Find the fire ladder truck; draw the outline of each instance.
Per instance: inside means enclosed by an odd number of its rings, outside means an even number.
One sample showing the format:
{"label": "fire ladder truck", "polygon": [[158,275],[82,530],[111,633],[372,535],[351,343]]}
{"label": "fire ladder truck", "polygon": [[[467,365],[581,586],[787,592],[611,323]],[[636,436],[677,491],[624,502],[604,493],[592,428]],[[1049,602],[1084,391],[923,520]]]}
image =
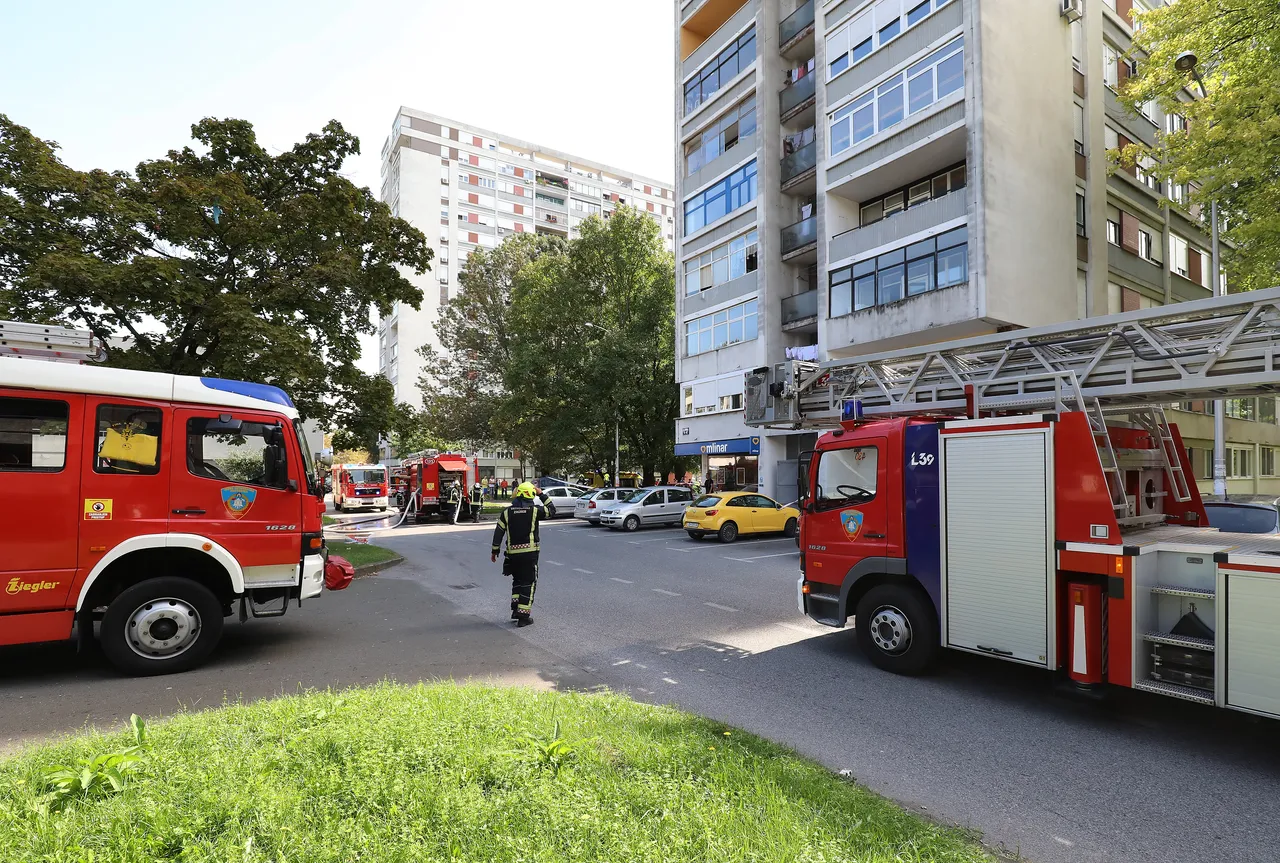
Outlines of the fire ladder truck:
{"label": "fire ladder truck", "polygon": [[1280,536],[1225,533],[1210,527],[1178,428],[1167,419],[1165,407],[1191,401],[1280,393],[1280,292],[1279,288],[821,363],[790,361],[746,373],[745,421],[764,428],[831,429],[801,461],[800,610],[819,622],[839,627],[856,617],[858,646],[879,667],[904,674],[924,671],[943,647],[972,652],[1061,672],[1081,688],[1124,687],[1271,716],[1280,716]]}

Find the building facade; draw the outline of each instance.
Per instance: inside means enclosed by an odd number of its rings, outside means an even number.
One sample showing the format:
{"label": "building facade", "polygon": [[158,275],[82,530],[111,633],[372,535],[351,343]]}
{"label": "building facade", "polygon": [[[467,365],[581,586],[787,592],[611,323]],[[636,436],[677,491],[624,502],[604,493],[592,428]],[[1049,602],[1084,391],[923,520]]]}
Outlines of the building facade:
{"label": "building facade", "polygon": [[[1209,232],[1185,187],[1167,187],[1139,165],[1116,169],[1107,152],[1185,127],[1185,119],[1148,104],[1136,117],[1121,106],[1115,91],[1134,69],[1124,58],[1146,5],[1134,0],[677,0],[677,345],[681,408],[676,430],[677,452],[703,456],[703,468],[724,485],[759,483],[760,490],[788,501],[795,496],[794,464],[814,435],[749,429],[742,422],[742,372],[790,358],[827,360],[1161,305],[1211,295]],[[1238,451],[1230,491],[1267,493],[1280,433],[1272,409],[1234,408],[1259,419],[1229,421],[1228,436]],[[1176,411],[1194,455],[1212,446],[1211,417]]]}
{"label": "building facade", "polygon": [[424,363],[417,349],[424,344],[439,348],[436,326],[440,310],[458,291],[458,274],[473,249],[490,248],[517,233],[544,233],[576,238],[582,221],[595,214],[607,219],[618,206],[628,205],[653,215],[669,250],[673,247],[676,214],[671,185],[540,145],[402,106],[382,150],[382,201],[426,235],[436,254],[431,271],[421,276],[405,273],[424,292],[420,310],[399,304],[378,326],[379,369],[395,386],[396,400],[421,407],[421,394],[417,385]]}

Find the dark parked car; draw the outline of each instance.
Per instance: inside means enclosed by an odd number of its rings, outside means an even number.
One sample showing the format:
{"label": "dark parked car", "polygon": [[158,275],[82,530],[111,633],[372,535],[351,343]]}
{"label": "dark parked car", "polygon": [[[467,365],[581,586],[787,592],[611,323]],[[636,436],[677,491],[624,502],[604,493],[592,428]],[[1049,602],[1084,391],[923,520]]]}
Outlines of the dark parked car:
{"label": "dark parked car", "polygon": [[1275,499],[1265,499],[1261,501],[1232,500],[1226,501],[1205,501],[1204,505],[1210,526],[1225,532],[1237,533],[1280,534],[1280,510]]}

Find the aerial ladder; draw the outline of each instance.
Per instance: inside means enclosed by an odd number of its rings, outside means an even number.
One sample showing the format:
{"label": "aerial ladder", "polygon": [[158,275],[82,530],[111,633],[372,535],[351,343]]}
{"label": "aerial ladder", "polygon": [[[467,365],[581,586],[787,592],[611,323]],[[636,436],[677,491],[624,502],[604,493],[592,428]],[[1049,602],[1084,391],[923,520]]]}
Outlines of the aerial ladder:
{"label": "aerial ladder", "polygon": [[[1135,527],[1144,517],[1122,517],[1127,506],[1121,472],[1136,460],[1147,466],[1164,468],[1170,480],[1168,494],[1180,503],[1191,499],[1189,486],[1164,409],[1181,402],[1267,395],[1280,392],[1280,287],[1047,326],[822,362],[790,360],[745,374],[745,422],[754,427],[827,430],[848,421],[899,416],[981,417],[1022,413],[1082,411],[1087,417],[1120,524]],[[1107,431],[1106,416],[1122,413],[1149,433],[1156,445],[1152,451],[1118,451]]]}

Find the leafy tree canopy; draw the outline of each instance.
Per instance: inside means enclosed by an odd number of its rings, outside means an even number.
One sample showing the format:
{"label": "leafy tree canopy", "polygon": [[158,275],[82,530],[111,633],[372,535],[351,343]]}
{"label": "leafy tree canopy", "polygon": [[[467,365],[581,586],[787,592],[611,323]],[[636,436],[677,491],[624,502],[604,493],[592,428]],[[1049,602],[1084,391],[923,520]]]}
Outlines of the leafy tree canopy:
{"label": "leafy tree canopy", "polygon": [[196,375],[212,375],[274,384],[288,391],[304,415],[338,422],[364,445],[390,430],[394,414],[390,385],[355,368],[359,334],[372,332],[371,312],[388,313],[396,301],[417,307],[422,294],[400,271],[427,272],[432,256],[423,235],[339,172],[346,157],[359,153],[359,142],[335,120],[283,153],[272,156],[258,142],[250,122],[207,118],[191,127],[196,144],[140,164],[135,173],[73,170],[58,159],[54,145],[0,114],[0,316],[88,328],[103,338],[126,337],[125,347],[112,351],[110,363],[123,367]]}
{"label": "leafy tree canopy", "polygon": [[[1274,0],[1183,0],[1142,14],[1142,27],[1134,38],[1138,72],[1123,88],[1122,99],[1132,110],[1151,100],[1189,119],[1188,130],[1165,135],[1159,147],[1149,150],[1136,146],[1127,158],[1147,153],[1159,161],[1152,173],[1179,183],[1200,184],[1192,199],[1205,207],[1216,198],[1226,226],[1224,236],[1236,249],[1223,248],[1224,262],[1230,271],[1233,290],[1267,287],[1280,284],[1280,2]],[[1186,50],[1196,54],[1207,95],[1203,98],[1191,75],[1176,68],[1175,59]],[[1197,98],[1188,101],[1188,90]]]}

